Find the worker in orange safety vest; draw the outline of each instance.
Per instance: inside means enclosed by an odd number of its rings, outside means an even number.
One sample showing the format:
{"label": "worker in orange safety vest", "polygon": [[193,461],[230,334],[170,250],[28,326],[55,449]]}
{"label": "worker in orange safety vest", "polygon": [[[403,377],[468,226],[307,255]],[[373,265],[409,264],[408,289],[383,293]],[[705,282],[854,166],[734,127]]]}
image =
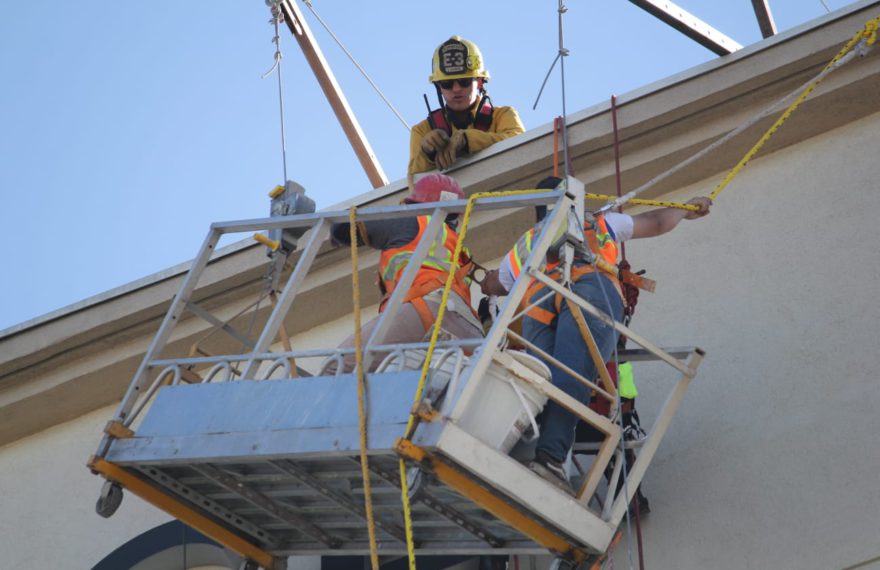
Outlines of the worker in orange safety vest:
{"label": "worker in orange safety vest", "polygon": [[[402,305],[381,342],[387,344],[419,342],[430,335],[436,319],[444,286],[452,266],[452,258],[458,239],[456,230],[458,215],[453,213],[445,220],[440,237],[432,245],[403,301]],[[380,313],[396,287],[430,221],[431,215],[422,215],[413,217],[366,221],[358,224],[358,245],[365,245],[381,251],[378,269],[379,285],[383,297],[380,306]],[[482,329],[479,319],[471,306],[470,279],[468,275],[472,267],[468,251],[463,247],[447,304],[447,310],[441,327],[448,337],[462,339],[482,337]],[[435,173],[420,179],[403,203],[424,203],[462,199],[465,195],[456,180],[448,176]],[[350,227],[348,223],[333,224],[331,238],[338,244],[350,244]],[[369,338],[378,321],[378,316],[364,324],[362,331],[363,343]],[[344,372],[354,369],[354,354],[344,357]],[[335,361],[329,360],[323,367],[323,374],[333,374],[337,367]],[[383,354],[375,354],[370,369],[374,370],[381,362]],[[354,335],[351,335],[339,346],[354,347]]]}
{"label": "worker in orange safety vest", "polygon": [[[598,377],[595,366],[568,305],[557,294],[537,302],[547,291],[539,282],[533,282],[524,298],[528,304],[537,303],[523,318],[523,335],[528,341],[566,366],[590,379]],[[687,203],[699,206],[697,211],[672,208],[660,208],[631,216],[609,211],[585,223],[584,241],[595,256],[613,266],[617,263],[618,243],[626,240],[658,236],[673,230],[682,219],[696,219],[709,214],[711,199],[698,196]],[[537,443],[535,459],[528,465],[541,476],[570,491],[568,476],[563,465],[574,441],[576,417],[554,401],[549,401],[542,414],[540,436]],[[582,259],[575,259],[571,271],[571,291],[620,322],[623,311],[623,296],[617,275],[603,271]],[[532,248],[532,239],[539,234],[542,227],[540,223],[524,234],[504,259],[499,270],[488,272],[482,283],[483,292],[490,295],[504,295],[510,290]],[[618,337],[613,327],[582,311],[603,360],[608,361]],[[546,362],[551,371],[553,385],[587,405],[590,399],[589,389],[551,362]],[[558,281],[562,278],[559,263],[548,255],[544,272]],[[553,188],[562,183],[561,179],[552,177],[539,182],[538,188]]]}

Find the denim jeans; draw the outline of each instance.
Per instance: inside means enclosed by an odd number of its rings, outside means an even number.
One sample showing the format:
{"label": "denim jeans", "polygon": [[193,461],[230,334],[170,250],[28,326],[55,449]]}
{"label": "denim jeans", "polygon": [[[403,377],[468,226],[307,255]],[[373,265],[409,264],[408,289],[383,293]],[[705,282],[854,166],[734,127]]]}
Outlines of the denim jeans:
{"label": "denim jeans", "polygon": [[[598,376],[595,366],[568,305],[563,298],[558,314],[549,326],[527,316],[523,320],[523,334],[526,339],[551,356],[592,381]],[[578,418],[550,399],[541,415],[540,436],[535,450],[542,451],[560,462],[564,461],[573,443]],[[609,277],[599,271],[581,276],[571,287],[576,294],[618,321],[622,319],[623,305],[620,296]],[[617,339],[617,333],[613,328],[582,311],[604,362],[612,355]],[[551,370],[553,385],[586,405],[590,399],[590,389],[549,362],[545,362]],[[555,313],[554,295],[541,302],[540,307]],[[542,289],[534,295],[538,297],[547,293],[547,289]]]}

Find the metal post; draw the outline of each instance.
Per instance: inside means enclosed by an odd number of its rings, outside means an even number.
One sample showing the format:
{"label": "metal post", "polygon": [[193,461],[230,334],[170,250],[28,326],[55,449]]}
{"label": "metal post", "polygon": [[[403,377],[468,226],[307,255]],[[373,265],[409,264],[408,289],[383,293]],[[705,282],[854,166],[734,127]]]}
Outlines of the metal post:
{"label": "metal post", "polygon": [[253,350],[252,354],[243,370],[241,378],[245,379],[249,378],[255,373],[258,363],[255,356],[268,350],[276,336],[284,318],[288,313],[297,293],[317,254],[321,244],[327,237],[329,233],[329,225],[323,217],[310,232],[310,236],[306,246],[298,262],[278,300]]}
{"label": "metal post", "polygon": [[496,319],[486,337],[478,358],[470,363],[463,373],[462,381],[458,390],[460,394],[450,394],[452,412],[451,419],[456,420],[467,406],[459,403],[468,401],[476,388],[474,380],[481,379],[491,363],[493,353],[501,344],[507,333],[507,328],[529,286],[530,280],[528,273],[530,269],[540,267],[543,263],[546,253],[561,225],[566,222],[572,203],[568,196],[562,194],[548,217],[538,239],[533,241],[533,250],[524,264],[522,272],[507,296]]}
{"label": "metal post", "polygon": [[443,227],[447,213],[441,208],[436,208],[433,213],[424,234],[412,255],[384,310],[379,316],[379,320],[371,335],[365,345],[363,364],[364,370],[368,370],[374,355],[369,352],[370,347],[382,343],[386,333],[402,304],[403,299],[408,292],[413,281],[430,249],[431,245],[435,243]]}
{"label": "metal post", "polygon": [[[159,356],[164,349],[174,327],[178,322],[185,308],[202,272],[210,259],[220,238],[221,233],[212,226],[197,256],[193,261],[189,271],[183,281],[177,294],[172,300],[171,304],[156,335],[151,342],[120,404],[114,417],[115,421],[122,422],[133,407],[140,392],[147,382],[152,360]],[[109,436],[105,435],[102,439],[97,452],[97,457],[104,457],[109,445]]]}

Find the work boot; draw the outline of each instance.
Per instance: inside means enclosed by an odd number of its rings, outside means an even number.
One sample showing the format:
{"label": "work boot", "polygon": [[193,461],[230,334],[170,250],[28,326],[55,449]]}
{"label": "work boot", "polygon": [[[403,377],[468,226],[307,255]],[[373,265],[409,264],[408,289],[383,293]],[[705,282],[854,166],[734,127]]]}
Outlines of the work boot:
{"label": "work boot", "polygon": [[544,479],[571,495],[575,494],[570,482],[566,471],[562,463],[552,458],[544,452],[540,450],[536,452],[535,458],[528,464],[529,468]]}

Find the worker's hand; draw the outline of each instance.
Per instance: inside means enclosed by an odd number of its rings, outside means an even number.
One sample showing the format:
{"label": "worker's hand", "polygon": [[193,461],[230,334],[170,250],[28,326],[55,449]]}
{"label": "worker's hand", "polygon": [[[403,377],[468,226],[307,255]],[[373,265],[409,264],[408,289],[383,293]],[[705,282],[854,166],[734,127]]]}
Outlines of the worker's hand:
{"label": "worker's hand", "polygon": [[467,139],[464,130],[458,130],[453,133],[447,146],[438,152],[435,158],[435,162],[439,169],[444,170],[450,168],[455,162],[458,156],[465,154],[465,150],[467,146]]}
{"label": "worker's hand", "polygon": [[507,291],[501,283],[499,277],[499,270],[488,270],[481,284],[481,290],[484,294],[489,295],[502,296],[507,294]]}
{"label": "worker's hand", "polygon": [[435,156],[435,153],[437,153],[448,146],[450,138],[444,129],[434,129],[426,133],[421,142],[421,150],[430,158]]}
{"label": "worker's hand", "polygon": [[696,205],[700,208],[698,211],[690,211],[685,215],[685,219],[696,219],[708,215],[710,212],[710,207],[713,203],[710,198],[700,196],[692,199],[685,203]]}

